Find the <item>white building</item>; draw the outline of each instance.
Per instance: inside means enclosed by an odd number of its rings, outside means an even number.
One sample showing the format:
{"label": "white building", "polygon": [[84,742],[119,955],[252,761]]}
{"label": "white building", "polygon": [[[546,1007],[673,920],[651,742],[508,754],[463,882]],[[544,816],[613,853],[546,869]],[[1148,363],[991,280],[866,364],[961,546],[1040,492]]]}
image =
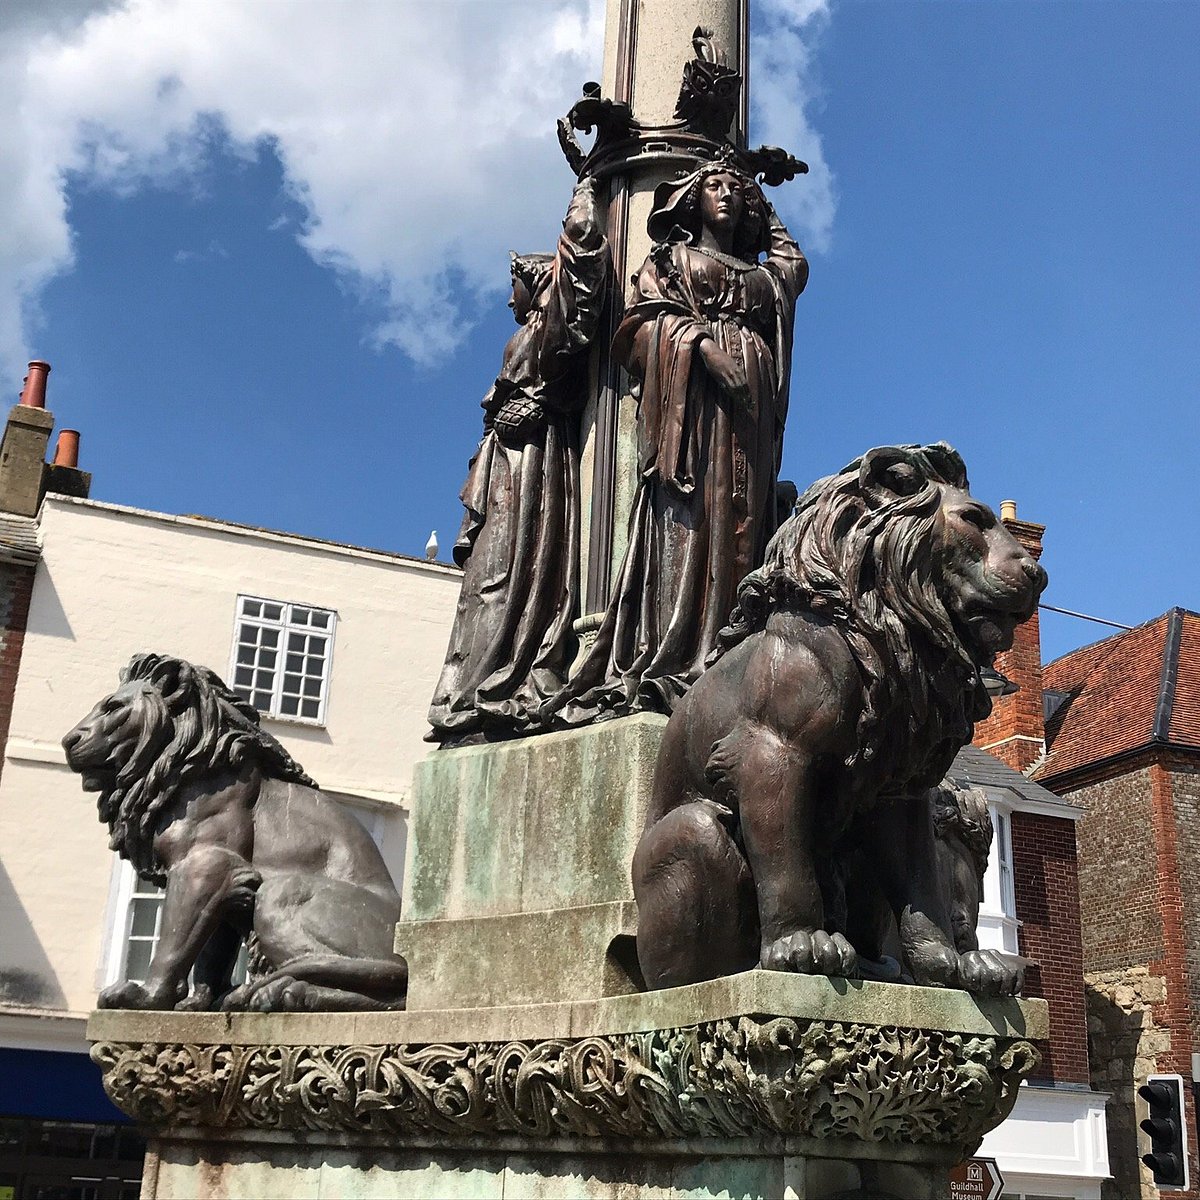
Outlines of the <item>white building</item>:
{"label": "white building", "polygon": [[116,1118],[96,1086],[83,1028],[100,988],[121,977],[140,978],[152,953],[160,902],[157,889],[138,883],[131,868],[111,853],[91,795],[67,766],[59,738],[118,682],[118,671],[137,651],[159,651],[207,665],[251,695],[264,712],[263,723],[325,789],[337,794],[371,830],[398,884],[403,870],[408,788],[413,764],[427,753],[425,713],[447,642],[461,573],[446,564],[196,517],[176,517],[75,497],[47,494],[37,516],[0,515],[0,708],[11,708],[0,778],[0,1197],[88,1185],[96,1197],[126,1195],[140,1172],[140,1145],[107,1123]]}

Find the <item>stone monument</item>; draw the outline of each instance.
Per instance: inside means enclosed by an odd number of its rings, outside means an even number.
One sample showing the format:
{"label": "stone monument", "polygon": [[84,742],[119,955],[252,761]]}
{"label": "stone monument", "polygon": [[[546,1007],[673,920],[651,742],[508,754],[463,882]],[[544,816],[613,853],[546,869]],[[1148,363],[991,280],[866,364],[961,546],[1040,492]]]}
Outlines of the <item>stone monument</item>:
{"label": "stone monument", "polygon": [[[610,0],[603,85],[589,84],[558,128],[576,183],[555,252],[513,256],[514,333],[484,404],[484,433],[463,489],[463,596],[430,715],[435,750],[415,772],[408,860],[394,945],[381,950],[352,896],[322,875],[311,894],[330,898],[310,927],[335,947],[311,976],[295,971],[305,955],[264,938],[273,861],[221,862],[238,877],[220,922],[264,952],[247,989],[201,971],[190,994],[179,969],[150,995],[112,995],[88,1026],[108,1092],[151,1138],[143,1196],[941,1197],[950,1172],[1010,1110],[1048,1026],[1044,1002],[1018,1000],[1019,972],[975,944],[971,926],[986,849],[973,825],[975,800],[940,783],[988,703],[980,675],[1035,605],[1046,578],[969,491],[962,461],[947,445],[880,447],[797,496],[776,478],[788,398],[793,313],[809,267],[765,194],[807,170],[782,149],[746,147],[747,0]],[[168,805],[142,827],[161,857],[179,824]],[[248,768],[238,753],[223,776],[190,783],[200,805]],[[295,763],[272,776],[266,787],[310,787]],[[77,731],[76,768],[107,794]],[[329,859],[353,855],[344,829],[328,829]],[[373,862],[354,857],[354,884],[371,889]],[[305,924],[296,906],[276,910],[283,927]],[[406,1011],[392,986],[406,967]]]}

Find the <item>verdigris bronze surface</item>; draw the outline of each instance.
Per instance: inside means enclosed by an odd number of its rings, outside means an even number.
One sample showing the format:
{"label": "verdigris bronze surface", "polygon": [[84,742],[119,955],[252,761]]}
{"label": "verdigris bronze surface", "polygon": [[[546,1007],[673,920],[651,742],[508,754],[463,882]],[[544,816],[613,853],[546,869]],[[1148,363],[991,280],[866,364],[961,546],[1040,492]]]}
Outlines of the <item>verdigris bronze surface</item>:
{"label": "verdigris bronze surface", "polygon": [[[164,1009],[183,1008],[353,1010],[404,1007],[407,967],[391,946],[401,902],[378,850],[358,820],[320,790],[276,740],[260,728],[258,711],[231,691],[212,671],[166,655],[138,654],[121,674],[121,684],[62,739],[69,766],[82,776],[84,790],[98,792],[99,817],[110,825],[112,849],[131,862],[140,875],[165,887],[159,939],[145,984],[123,981],[100,992],[100,1008]],[[230,979],[244,939],[250,939],[250,979],[235,989]],[[188,994],[188,977],[194,969],[194,989]]]}
{"label": "verdigris bronze surface", "polygon": [[483,401],[485,430],[461,494],[466,513],[453,553],[465,572],[448,651],[430,710],[431,740],[458,741],[484,731],[500,736],[526,732],[541,703],[563,687],[574,651],[571,623],[578,611],[579,501],[579,416],[587,397],[586,350],[595,336],[610,277],[609,253],[593,179],[577,183],[555,254],[513,256],[513,312],[520,327],[506,345],[501,372]]}
{"label": "verdigris bronze surface", "polygon": [[932,791],[991,704],[978,672],[1011,644],[1016,625],[1031,616],[1047,577],[986,506],[970,496],[964,463],[951,447],[938,445],[878,448],[807,490],[770,544],[764,565],[746,579],[714,663],[678,706],[664,734],[647,825],[632,866],[639,914],[638,954],[648,985],[667,988],[760,965],[786,971],[852,976],[859,956],[880,963],[888,916],[898,929],[900,978],[925,985],[962,987],[985,995],[1015,992],[1019,971],[995,952],[957,949],[935,846]]}

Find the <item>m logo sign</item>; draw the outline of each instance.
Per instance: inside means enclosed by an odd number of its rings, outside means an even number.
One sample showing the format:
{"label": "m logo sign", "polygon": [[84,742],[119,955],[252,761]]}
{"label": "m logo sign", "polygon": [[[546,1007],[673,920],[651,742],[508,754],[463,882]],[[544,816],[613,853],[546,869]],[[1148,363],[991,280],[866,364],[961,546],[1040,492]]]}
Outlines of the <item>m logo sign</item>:
{"label": "m logo sign", "polygon": [[949,1176],[950,1188],[950,1196],[958,1200],[997,1200],[1003,1188],[1003,1178],[994,1159],[986,1158],[974,1158],[965,1161],[952,1169]]}

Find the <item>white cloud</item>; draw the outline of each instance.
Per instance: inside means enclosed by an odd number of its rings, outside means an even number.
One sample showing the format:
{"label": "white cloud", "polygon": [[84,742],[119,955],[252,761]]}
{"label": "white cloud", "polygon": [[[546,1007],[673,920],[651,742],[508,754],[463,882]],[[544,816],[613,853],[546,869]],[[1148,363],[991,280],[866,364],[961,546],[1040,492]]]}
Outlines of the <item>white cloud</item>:
{"label": "white cloud", "polygon": [[[57,5],[23,4],[0,29],[0,155],[0,360],[13,373],[24,360],[31,309],[46,282],[73,262],[65,192],[72,178],[126,195],[150,181],[184,179],[219,145],[248,155],[267,143],[279,157],[288,189],[305,215],[295,235],[311,255],[381,301],[387,315],[373,336],[398,345],[416,361],[433,362],[452,352],[470,328],[471,299],[505,285],[507,249],[544,249],[552,239],[571,181],[554,137],[554,121],[573,101],[583,80],[598,77],[604,0],[479,0],[472,2],[247,3],[243,0],[60,0]],[[772,32],[754,46],[755,136],[793,149],[814,166],[783,206],[818,249],[827,238],[833,207],[830,180],[804,109],[811,103],[811,61],[803,39],[820,24],[824,0],[765,0],[761,7]]]}
{"label": "white cloud", "polygon": [[751,141],[781,146],[809,164],[809,173],[779,188],[775,196],[782,216],[811,249],[822,251],[829,249],[836,206],[835,180],[824,156],[821,138],[811,122],[811,112],[821,98],[814,64],[815,48],[830,17],[829,0],[758,0],[755,10],[759,17],[751,41]]}

